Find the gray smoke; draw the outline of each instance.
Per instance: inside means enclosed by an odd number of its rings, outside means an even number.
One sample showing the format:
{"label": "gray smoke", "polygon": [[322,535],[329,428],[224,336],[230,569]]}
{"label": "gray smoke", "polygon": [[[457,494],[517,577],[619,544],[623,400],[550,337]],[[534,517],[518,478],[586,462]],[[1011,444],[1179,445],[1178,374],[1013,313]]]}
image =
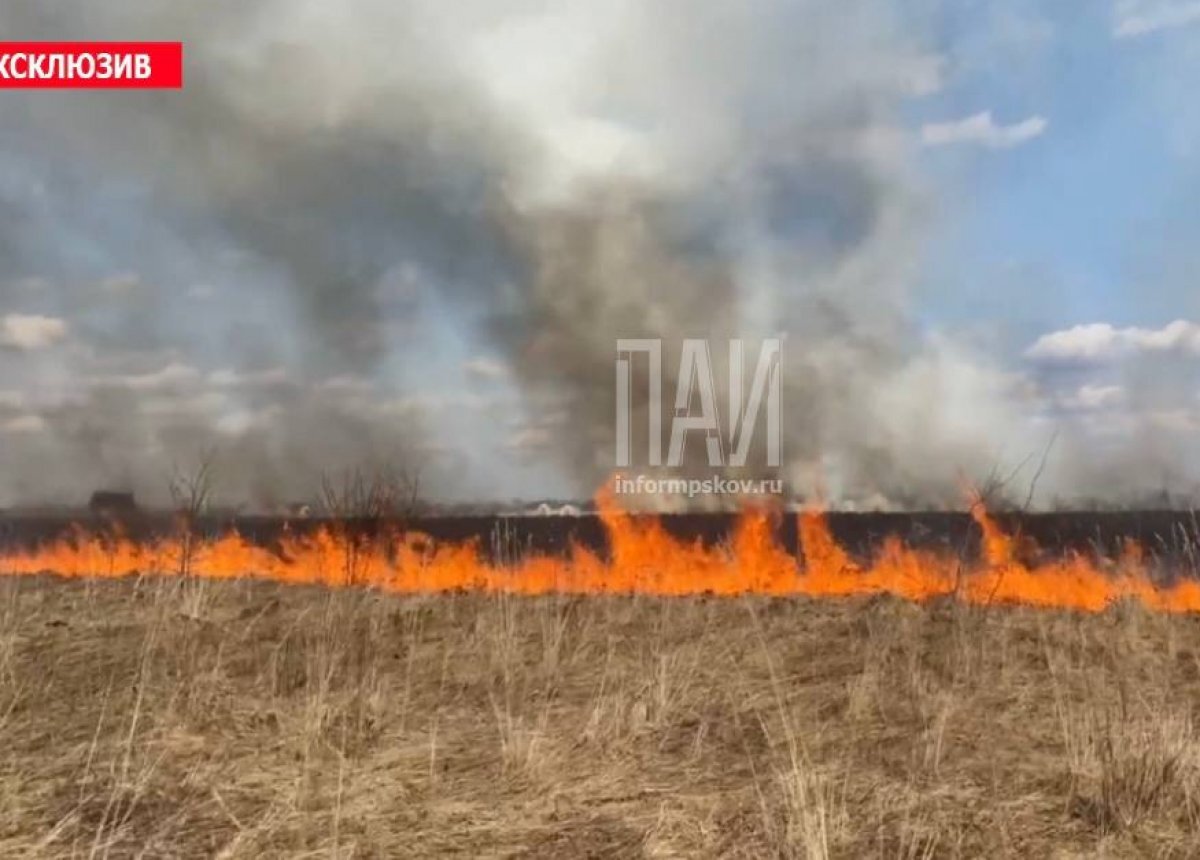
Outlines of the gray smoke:
{"label": "gray smoke", "polygon": [[[923,503],[959,498],[958,472],[981,474],[996,458],[1045,438],[1019,422],[1012,377],[950,341],[924,335],[909,318],[910,288],[932,225],[900,114],[908,98],[937,86],[937,72],[918,19],[902,20],[881,0],[831,5],[811,1],[509,2],[179,3],[9,0],[0,11],[0,27],[15,38],[183,39],[187,58],[184,92],[5,94],[6,129],[0,134],[0,295],[6,309],[65,318],[70,330],[48,366],[30,346],[9,345],[10,369],[0,387],[25,386],[0,401],[5,499],[79,493],[100,482],[152,487],[166,465],[214,443],[222,450],[232,495],[268,501],[303,494],[317,472],[370,456],[452,465],[435,417],[408,398],[395,368],[420,369],[439,344],[429,321],[447,316],[509,367],[540,458],[553,457],[579,493],[589,493],[612,471],[614,347],[618,337],[662,337],[670,353],[684,337],[755,339],[784,333],[785,474],[799,485],[823,481],[834,496]],[[87,298],[87,273],[106,266],[151,273],[108,285],[121,297]],[[208,278],[238,285],[195,311]],[[449,466],[436,493],[458,480]]]}

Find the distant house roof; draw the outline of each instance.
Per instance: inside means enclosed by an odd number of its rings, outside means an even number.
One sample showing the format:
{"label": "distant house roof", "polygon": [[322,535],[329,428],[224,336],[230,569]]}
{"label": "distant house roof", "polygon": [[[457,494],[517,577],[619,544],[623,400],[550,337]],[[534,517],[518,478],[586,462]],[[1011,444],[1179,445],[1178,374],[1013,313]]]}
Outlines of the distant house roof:
{"label": "distant house roof", "polygon": [[560,505],[547,502],[542,502],[528,512],[538,516],[579,516],[581,512],[579,507],[570,503]]}

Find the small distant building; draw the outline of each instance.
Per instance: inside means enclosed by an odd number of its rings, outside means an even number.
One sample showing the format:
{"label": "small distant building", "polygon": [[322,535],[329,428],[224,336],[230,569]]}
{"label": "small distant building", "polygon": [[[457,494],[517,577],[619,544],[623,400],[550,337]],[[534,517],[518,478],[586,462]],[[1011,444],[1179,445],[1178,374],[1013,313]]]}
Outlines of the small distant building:
{"label": "small distant building", "polygon": [[286,507],[286,512],[287,516],[297,518],[309,518],[312,514],[312,505],[304,502],[290,503]]}
{"label": "small distant building", "polygon": [[138,507],[133,493],[117,491],[97,491],[92,494],[88,504],[89,509],[94,515],[113,517],[127,516],[138,512]]}
{"label": "small distant building", "polygon": [[528,512],[535,516],[579,516],[581,512],[578,506],[571,504],[567,504],[559,505],[548,502],[542,502]]}

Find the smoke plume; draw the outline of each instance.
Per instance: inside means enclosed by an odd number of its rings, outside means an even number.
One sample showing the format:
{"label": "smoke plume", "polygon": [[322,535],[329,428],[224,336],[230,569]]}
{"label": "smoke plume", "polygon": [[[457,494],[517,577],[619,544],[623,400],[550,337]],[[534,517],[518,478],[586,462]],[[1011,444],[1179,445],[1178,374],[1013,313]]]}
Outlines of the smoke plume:
{"label": "smoke plume", "polygon": [[[903,19],[885,2],[582,2],[384,0],[326,3],[9,1],[0,12],[4,32],[25,39],[179,39],[185,42],[185,90],[159,93],[5,94],[6,129],[0,135],[0,287],[6,310],[62,319],[59,342],[17,352],[0,384],[5,498],[82,491],[99,482],[151,487],[166,465],[211,444],[222,450],[232,495],[263,500],[303,493],[314,473],[373,455],[452,464],[436,417],[407,395],[445,344],[429,333],[435,321],[508,366],[521,413],[550,429],[536,438],[576,493],[589,493],[613,470],[613,354],[618,337],[662,337],[669,352],[683,337],[786,337],[783,369],[786,476],[799,483],[821,480],[833,496],[921,503],[959,498],[958,472],[979,473],[1009,448],[1035,447],[1046,434],[1020,421],[1022,389],[1009,374],[950,340],[923,332],[910,317],[910,291],[934,224],[901,114],[908,101],[939,86],[939,67],[919,17]],[[459,480],[449,467],[441,491]]]}

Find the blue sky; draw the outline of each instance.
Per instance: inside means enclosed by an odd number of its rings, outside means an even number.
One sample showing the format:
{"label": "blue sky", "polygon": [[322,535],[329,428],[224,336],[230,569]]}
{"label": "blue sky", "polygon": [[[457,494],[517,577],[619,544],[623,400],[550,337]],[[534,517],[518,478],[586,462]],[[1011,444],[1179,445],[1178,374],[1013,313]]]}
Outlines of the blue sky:
{"label": "blue sky", "polygon": [[[1188,237],[1200,234],[1200,207],[1185,204],[1198,192],[1196,152],[1177,145],[1184,121],[1170,92],[1188,69],[1187,52],[1200,34],[1200,22],[1122,39],[1114,34],[1114,10],[1102,3],[1058,3],[1024,11],[1031,19],[1007,47],[1009,62],[964,63],[948,74],[943,90],[912,105],[914,122],[938,122],[990,109],[1000,125],[1039,115],[1047,120],[1046,132],[1012,149],[993,150],[967,145],[927,149],[923,160],[948,218],[946,241],[934,244],[929,277],[939,296],[925,308],[931,320],[992,317],[1012,323],[1026,337],[1031,326],[1054,327],[1104,320],[1119,325],[1159,325],[1197,312],[1200,289],[1170,275]],[[948,27],[945,37],[951,47],[978,21],[968,19]]]}

